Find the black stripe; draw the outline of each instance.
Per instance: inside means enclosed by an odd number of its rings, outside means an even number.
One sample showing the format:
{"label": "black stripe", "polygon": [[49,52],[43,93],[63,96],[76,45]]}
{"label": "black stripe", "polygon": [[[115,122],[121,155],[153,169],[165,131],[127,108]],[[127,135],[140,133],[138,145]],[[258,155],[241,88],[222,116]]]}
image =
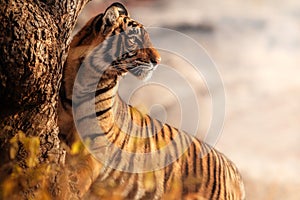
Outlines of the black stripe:
{"label": "black stripe", "polygon": [[93,140],[98,137],[102,137],[105,136],[105,133],[96,133],[94,134],[90,134],[85,137],[85,138],[89,138],[89,139]]}
{"label": "black stripe", "polygon": [[193,165],[193,172],[196,176],[197,174],[197,155],[196,146],[194,142],[192,144],[191,151],[192,149],[193,161],[192,159]]}
{"label": "black stripe", "polygon": [[[106,40],[107,42],[107,44],[105,48],[103,54],[104,52],[104,61],[107,63],[111,63],[116,59],[113,59],[112,55],[109,54],[110,51],[113,47],[113,42],[115,38],[114,37],[110,37]],[[102,46],[101,44],[100,46]]]}
{"label": "black stripe", "polygon": [[[184,148],[183,143],[183,138],[181,137],[184,137],[184,134],[179,132],[178,133],[177,137],[179,137],[180,148],[182,148],[179,150],[183,150],[183,146]],[[183,153],[184,153],[184,152],[183,151]]]}
{"label": "black stripe", "polygon": [[149,136],[148,134],[149,138],[151,134],[151,137],[153,137],[153,134],[157,134],[155,124],[154,126],[154,121],[153,120],[149,115],[148,117],[150,124]]}
{"label": "black stripe", "polygon": [[103,133],[106,135],[110,132],[111,132],[111,131],[114,127],[114,125],[112,125],[107,132]]}
{"label": "black stripe", "polygon": [[111,131],[114,126],[111,126],[107,132],[99,133],[90,134],[85,137],[88,137],[93,140],[97,137],[101,137],[105,136]]}
{"label": "black stripe", "polygon": [[126,109],[129,109],[129,115],[130,115],[128,118],[128,114],[126,111],[127,115],[126,118],[128,119],[125,121],[129,121],[128,124],[128,128],[127,133],[131,133],[133,128],[133,122],[134,124],[133,120],[133,116],[131,115],[133,115],[132,111],[132,107],[131,106],[127,107],[126,105]]}
{"label": "black stripe", "polygon": [[[124,32],[123,24],[121,23],[118,28],[120,31],[120,33]],[[123,21],[125,21],[126,21],[124,17]],[[126,23],[127,22],[125,22],[125,23]]]}
{"label": "black stripe", "polygon": [[111,84],[104,88],[98,89],[96,90],[95,95],[96,96],[98,96],[107,92],[112,89],[116,86],[116,82],[115,84],[114,80]]}
{"label": "black stripe", "polygon": [[[177,143],[176,142],[172,140],[172,141],[169,142],[175,142],[173,143],[174,147],[173,145],[175,153],[175,157],[178,159],[180,155],[179,155]],[[171,136],[172,134],[173,136],[173,129],[171,129],[171,128],[168,124],[167,126]],[[180,137],[180,134],[177,130],[177,137]],[[181,142],[181,139],[180,140]]]}
{"label": "black stripe", "polygon": [[[122,133],[123,126],[125,123],[125,119],[123,119],[127,116],[124,116],[128,113],[126,112],[121,112],[116,116],[119,116],[118,121],[121,121],[119,120],[121,117],[122,124],[120,125],[118,133],[117,133],[115,138],[113,142],[117,141],[117,139],[121,136],[125,136],[125,139],[124,137],[120,148],[123,149],[124,149],[125,144],[127,144],[128,140],[130,137],[129,132],[121,134],[119,133]],[[118,111],[123,111],[122,107],[118,109],[120,110]],[[121,106],[123,106],[123,102],[120,103],[122,103]]]}
{"label": "black stripe", "polygon": [[134,199],[134,198],[139,191],[137,183],[138,182],[137,179],[137,174],[133,174],[135,175],[130,176],[134,178],[134,180],[130,182],[133,183],[132,188],[131,186],[130,191],[126,197],[126,199]]}
{"label": "black stripe", "polygon": [[[116,167],[116,163],[118,167],[119,165],[122,160],[121,155],[121,151],[117,148],[116,147],[116,151],[111,153],[112,154],[111,158],[111,162],[114,162],[115,163],[114,167],[115,165]],[[113,166],[111,165],[113,164],[109,163],[108,162],[107,166]],[[111,144],[109,145],[114,145],[112,144]],[[112,167],[108,167],[110,168]]]}
{"label": "black stripe", "polygon": [[[154,128],[153,132],[154,131],[153,133],[155,133],[154,136],[156,149],[158,150],[159,149],[158,142],[159,142],[158,139],[158,133],[159,135],[158,131],[162,130],[164,128],[161,122],[157,120],[155,120],[155,122],[158,124],[154,124],[154,119],[153,121],[152,119],[153,123],[153,130]],[[158,152],[160,152],[159,150]]]}
{"label": "black stripe", "polygon": [[[95,56],[95,55],[100,54],[103,47],[103,44],[101,44],[97,46],[92,50],[90,55],[86,58],[82,58],[82,62],[81,62],[83,66],[88,67],[93,67],[94,70],[100,73],[103,73],[103,66],[99,67],[96,66],[99,66],[99,56]],[[104,56],[108,55],[107,54],[103,55]],[[85,66],[87,64],[90,66]]]}
{"label": "black stripe", "polygon": [[[225,183],[226,177],[226,171],[224,170],[227,170],[223,167],[223,174],[222,178],[223,176],[223,181],[221,182],[225,185],[223,185],[224,199],[228,198],[227,197],[227,192]],[[226,166],[225,165],[225,162],[223,157],[221,157],[223,162],[222,161],[222,166]]]}
{"label": "black stripe", "polygon": [[[169,136],[172,143],[173,140],[173,131],[172,130],[168,125],[170,136]],[[177,136],[179,133],[180,132],[177,132]]]}
{"label": "black stripe", "polygon": [[104,101],[110,100],[114,98],[115,96],[114,94],[113,96],[102,99],[101,99],[94,103],[97,104],[98,104]]}
{"label": "black stripe", "polygon": [[207,172],[208,176],[207,177],[206,184],[205,184],[207,188],[209,186],[211,174],[210,173],[210,153],[207,153],[206,157],[207,156],[206,160],[207,158],[207,163],[206,164],[207,168]]}
{"label": "black stripe", "polygon": [[139,50],[146,50],[146,48],[144,48],[143,44],[144,46],[144,42],[140,40],[136,40],[137,45]]}
{"label": "black stripe", "polygon": [[159,151],[159,143],[158,134],[157,132],[154,136],[156,149]]}
{"label": "black stripe", "polygon": [[204,159],[205,149],[203,147],[204,145],[199,141],[198,140],[200,147],[200,153],[199,157],[195,158],[199,161],[199,176],[201,179],[201,181],[199,183],[199,188],[198,192],[199,192],[202,186],[204,178],[204,172],[205,174],[204,167],[204,162],[203,164]]}
{"label": "black stripe", "polygon": [[[132,123],[133,125],[133,117],[132,108],[133,110],[132,106],[129,105],[128,110],[129,108],[130,116],[130,122],[128,122],[128,129],[126,133],[125,134],[125,138],[124,138],[120,148],[123,149],[125,145],[126,144],[127,144],[131,136],[130,135],[131,131],[132,132],[133,127]],[[127,117],[124,115],[128,113],[126,112],[121,112],[119,116],[121,116],[123,113],[123,119]],[[123,123],[122,126],[123,128]],[[124,119],[123,121],[125,121]],[[127,108],[127,105],[126,106]],[[128,118],[128,115],[127,116]]]}
{"label": "black stripe", "polygon": [[[120,149],[124,149],[125,144],[127,144],[130,138],[130,135],[129,134],[125,134],[125,138],[123,139],[123,141],[121,145]],[[118,136],[121,134],[118,134]],[[119,132],[120,133],[120,132]],[[116,141],[116,140],[115,140]]]}
{"label": "black stripe", "polygon": [[144,137],[143,136],[144,129],[143,131],[144,127],[144,122],[145,120],[141,113],[140,114],[141,120],[140,124],[141,123],[139,131],[140,131],[139,135],[140,133],[140,138]]}
{"label": "black stripe", "polygon": [[127,21],[128,20],[130,19],[128,17],[124,17],[123,20],[126,25]]}
{"label": "black stripe", "polygon": [[[93,23],[93,27],[94,27],[96,32],[99,32],[101,30],[102,24],[103,14],[102,13],[100,14],[94,18]],[[95,22],[96,20],[96,24]]]}
{"label": "black stripe", "polygon": [[[89,27],[84,26],[86,27],[82,27],[84,28],[82,29],[75,35],[74,40],[76,37],[80,37],[80,40],[76,43],[76,47],[81,46],[82,44],[86,39],[86,37],[87,39],[90,34],[91,36],[92,30],[90,27],[90,25],[87,26]],[[86,33],[85,34],[81,36],[82,33]]]}
{"label": "black stripe", "polygon": [[95,114],[93,113],[89,115],[88,115],[76,120],[76,121],[78,124],[81,123],[82,120],[90,118],[91,119],[95,118]]}
{"label": "black stripe", "polygon": [[149,116],[146,116],[145,122],[146,132],[145,147],[145,153],[150,152],[150,143],[149,134],[150,136],[149,126],[151,126],[151,122],[150,124],[148,124],[148,120],[152,121],[151,120],[150,118],[149,120]]}
{"label": "black stripe", "polygon": [[110,28],[112,26],[105,25],[107,24],[104,24],[103,33],[107,32],[106,31],[106,29]]}
{"label": "black stripe", "polygon": [[188,177],[189,173],[189,164],[188,160],[189,162],[188,158],[185,158],[184,163],[185,161],[185,169],[184,167],[185,172],[184,170],[185,174],[184,172],[185,177]]}
{"label": "black stripe", "polygon": [[132,26],[134,23],[134,21],[130,21],[128,24],[128,26]]}
{"label": "black stripe", "polygon": [[[122,134],[120,134],[121,130],[121,127],[116,127],[118,128],[118,132],[113,133],[111,136],[110,135],[108,139],[111,140],[112,137],[114,136],[114,137],[111,142],[113,144],[117,141],[118,137]],[[122,146],[121,149],[123,148]]]}
{"label": "black stripe", "polygon": [[222,164],[220,156],[217,154],[216,157],[217,155],[218,163],[218,173],[219,171],[217,178],[218,176],[218,181],[217,194],[216,198],[218,199],[220,198],[221,188],[221,184],[223,184],[222,180],[221,179],[222,168]]}
{"label": "black stripe", "polygon": [[115,53],[115,58],[118,59],[119,59],[119,58],[121,54],[121,45],[123,41],[121,40],[123,39],[120,34],[117,39],[117,43]]}
{"label": "black stripe", "polygon": [[[167,163],[167,160],[169,159],[165,159],[165,166],[167,166],[164,171],[165,172],[164,175],[164,191],[168,190],[167,189],[167,185],[169,178],[170,178],[173,166],[173,164],[171,164]],[[166,155],[169,156],[169,154]]]}
{"label": "black stripe", "polygon": [[155,122],[156,120],[155,121],[150,117],[149,116],[151,127],[152,135],[157,135],[158,134],[157,129]]}
{"label": "black stripe", "polygon": [[109,111],[112,107],[109,107],[103,110],[99,111],[96,112],[96,116],[98,117],[104,114]]}
{"label": "black stripe", "polygon": [[213,151],[211,151],[214,165],[212,166],[213,168],[213,172],[212,189],[210,197],[210,199],[214,199],[213,198],[217,191],[216,192],[217,182],[216,183],[218,174],[217,167],[217,156],[215,155],[215,151],[211,150]]}
{"label": "black stripe", "polygon": [[[164,125],[161,129],[161,134],[162,138],[164,141],[165,143],[165,137],[166,137],[164,129],[165,126]],[[168,125],[166,123],[166,125],[168,129]]]}
{"label": "black stripe", "polygon": [[[134,163],[135,153],[132,153],[130,157],[129,162],[128,171],[133,171],[134,169]],[[134,152],[136,152],[135,150]]]}
{"label": "black stripe", "polygon": [[133,108],[130,104],[129,106],[129,110],[130,114],[131,122],[133,121],[133,114],[132,110]]}
{"label": "black stripe", "polygon": [[[198,192],[198,190],[201,186],[201,181],[199,180],[203,177],[200,176],[200,171],[202,170],[201,167],[201,161],[199,152],[202,150],[197,148],[196,142],[198,142],[197,140],[193,143],[194,145],[194,156],[193,161],[195,166],[194,170],[195,176],[199,181],[196,182],[195,187],[195,191]],[[201,146],[199,147],[201,148]]]}

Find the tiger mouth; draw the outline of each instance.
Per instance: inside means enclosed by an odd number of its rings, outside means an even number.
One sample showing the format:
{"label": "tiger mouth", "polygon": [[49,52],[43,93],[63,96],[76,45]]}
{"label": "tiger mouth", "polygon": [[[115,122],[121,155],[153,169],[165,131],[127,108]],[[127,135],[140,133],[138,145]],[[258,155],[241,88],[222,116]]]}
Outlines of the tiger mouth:
{"label": "tiger mouth", "polygon": [[135,62],[134,65],[128,67],[128,71],[135,76],[140,79],[144,81],[146,81],[150,79],[153,73],[153,72],[157,67],[157,65],[150,62],[151,63],[147,63],[138,61],[139,62]]}

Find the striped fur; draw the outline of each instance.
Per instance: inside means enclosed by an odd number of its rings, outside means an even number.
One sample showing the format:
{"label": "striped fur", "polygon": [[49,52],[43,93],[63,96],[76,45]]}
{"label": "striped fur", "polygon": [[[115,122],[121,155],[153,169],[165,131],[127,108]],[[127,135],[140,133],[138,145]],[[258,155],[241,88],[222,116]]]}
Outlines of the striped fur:
{"label": "striped fur", "polygon": [[[122,101],[117,92],[119,79],[129,72],[141,79],[149,77],[160,60],[159,53],[152,46],[148,35],[142,25],[130,18],[124,6],[118,3],[113,3],[105,12],[91,19],[73,39],[67,61],[65,66],[59,108],[59,125],[65,141],[70,145],[77,138],[76,129],[73,122],[72,107],[72,96],[83,101],[75,102],[79,114],[76,118],[78,130],[86,132],[80,135],[91,140],[91,150],[95,152],[102,157],[110,161],[110,165],[102,167],[99,175],[92,185],[92,190],[82,198],[90,199],[98,197],[105,199],[105,195],[96,191],[101,187],[115,184],[119,195],[125,199],[173,199],[231,199],[241,200],[245,198],[243,184],[239,172],[232,162],[221,153],[203,142],[179,130],[152,118]],[[73,94],[73,88],[76,76],[81,66],[86,68],[89,76],[83,76],[76,81],[75,88],[86,88],[90,84],[95,84],[95,90],[91,89]],[[150,161],[142,157],[137,158],[136,152],[141,154],[157,152],[162,152],[151,157]],[[95,104],[95,113],[87,112],[85,105],[92,100]],[[129,173],[137,169],[142,169],[142,173]],[[130,153],[126,158],[119,150]],[[90,77],[98,77],[96,85]],[[149,165],[157,169],[151,172]],[[92,120],[97,121],[95,129]]]}

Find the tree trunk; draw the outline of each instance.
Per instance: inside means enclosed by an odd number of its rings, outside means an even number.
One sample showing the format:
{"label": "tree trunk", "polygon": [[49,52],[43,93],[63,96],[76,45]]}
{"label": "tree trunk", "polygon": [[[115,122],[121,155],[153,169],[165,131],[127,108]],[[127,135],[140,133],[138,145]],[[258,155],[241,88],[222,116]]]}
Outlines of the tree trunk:
{"label": "tree trunk", "polygon": [[[70,36],[80,11],[89,0],[1,0],[0,15],[0,130],[0,164],[1,168],[0,181],[3,187],[0,190],[0,199],[8,195],[6,190],[16,187],[7,179],[11,180],[11,174],[15,175],[22,170],[26,169],[41,170],[43,174],[48,166],[55,165],[59,167],[63,166],[65,159],[65,153],[60,144],[58,136],[57,115],[57,105],[58,95],[62,74],[62,67],[67,55],[70,40]],[[33,174],[27,170],[28,179],[22,180],[20,192],[13,190],[13,194],[25,199],[37,197],[36,191],[43,183],[33,183],[28,177]],[[52,189],[48,192],[51,197],[59,194],[62,189],[54,186],[58,185],[60,170],[49,173],[50,182],[44,185]],[[37,144],[37,149],[34,149],[34,144]]]}

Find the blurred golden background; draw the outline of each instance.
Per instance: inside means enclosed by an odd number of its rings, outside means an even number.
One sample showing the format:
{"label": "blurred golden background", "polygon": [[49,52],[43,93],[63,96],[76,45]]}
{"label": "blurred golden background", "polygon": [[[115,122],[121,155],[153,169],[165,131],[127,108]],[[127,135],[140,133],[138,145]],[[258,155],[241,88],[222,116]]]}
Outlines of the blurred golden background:
{"label": "blurred golden background", "polygon": [[[223,80],[226,96],[226,115],[221,136],[217,142],[216,148],[225,153],[239,168],[244,178],[247,195],[247,199],[264,200],[300,200],[300,61],[300,1],[292,0],[281,1],[277,0],[270,1],[264,0],[229,0],[225,1],[217,0],[206,1],[202,0],[127,0],[122,2],[128,9],[131,17],[142,23],[147,27],[164,27],[179,31],[191,37],[204,47],[209,55],[216,64]],[[197,95],[201,102],[200,109],[205,119],[198,132],[204,132],[208,128],[211,115],[209,99],[209,93],[200,80]],[[80,15],[77,28],[81,27],[91,17],[105,10],[113,1],[92,0],[86,7]],[[162,59],[171,64],[184,65],[184,61],[177,61],[162,54]],[[176,125],[176,118],[169,116],[167,122]],[[171,103],[165,108],[171,112],[173,103]],[[191,81],[197,85],[197,80]]]}

